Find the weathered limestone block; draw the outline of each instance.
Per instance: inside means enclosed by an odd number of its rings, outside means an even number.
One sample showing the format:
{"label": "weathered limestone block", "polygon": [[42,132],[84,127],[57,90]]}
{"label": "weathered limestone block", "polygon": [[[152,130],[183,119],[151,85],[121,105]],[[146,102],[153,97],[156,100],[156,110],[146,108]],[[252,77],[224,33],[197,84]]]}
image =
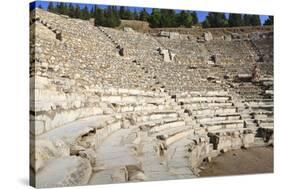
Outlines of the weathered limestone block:
{"label": "weathered limestone block", "polygon": [[231,33],[231,38],[235,40],[235,39],[238,40],[236,39],[241,39],[241,38],[240,34],[236,33]]}
{"label": "weathered limestone block", "polygon": [[187,153],[187,157],[189,164],[189,165],[192,169],[197,167],[201,164],[203,160],[209,156],[212,150],[212,149],[206,138],[202,137],[198,139],[193,141],[186,145]]}
{"label": "weathered limestone block", "polygon": [[62,187],[79,185],[83,185],[87,184],[91,176],[92,172],[92,168],[90,163],[87,159],[75,156],[66,156],[68,157],[63,157],[49,161],[47,165],[36,175],[36,186],[41,188],[46,187]]}
{"label": "weathered limestone block", "polygon": [[60,157],[69,156],[70,154],[70,149],[65,143],[65,142],[59,139],[53,141],[47,140],[39,140],[37,139],[35,143],[35,145],[31,152],[31,165],[35,172],[36,172],[45,167],[47,161],[52,159]]}
{"label": "weathered limestone block", "polygon": [[74,110],[70,110],[55,112],[46,112],[43,114],[36,115],[34,119],[37,121],[43,121],[44,123],[44,131],[46,132],[63,125],[76,120],[80,118],[83,118],[88,117],[94,115],[99,115],[103,114],[103,110],[101,108],[97,107],[89,107],[87,108],[81,108]]}
{"label": "weathered limestone block", "polygon": [[255,134],[253,133],[244,133],[242,137],[242,139],[243,147],[246,148],[250,147],[253,143],[254,145],[255,138]]}
{"label": "weathered limestone block", "polygon": [[102,96],[101,99],[102,102],[116,103],[121,102],[121,96]]}
{"label": "weathered limestone block", "polygon": [[231,41],[232,39],[231,35],[224,35],[224,40],[227,41]]}
{"label": "weathered limestone block", "polygon": [[146,180],[146,177],[141,167],[141,165],[126,165],[126,168],[128,176],[128,181],[142,181]]}
{"label": "weathered limestone block", "polygon": [[80,151],[79,152],[79,156],[83,158],[87,158],[85,159],[89,160],[90,163],[92,167],[95,165],[96,159],[96,154],[94,150],[87,148],[89,149],[87,149]]}
{"label": "weathered limestone block", "polygon": [[125,129],[129,128],[131,124],[130,120],[124,118],[122,119],[121,128],[125,128]]}
{"label": "weathered limestone block", "polygon": [[114,132],[120,129],[121,129],[121,121],[116,121],[112,123],[108,123],[107,125],[104,125],[97,129],[96,132],[94,139],[95,148],[96,147],[98,147],[102,142],[105,138]]}
{"label": "weathered limestone block", "polygon": [[180,34],[176,32],[170,32],[169,34],[169,38],[172,39],[179,39],[180,38]]}
{"label": "weathered limestone block", "polygon": [[134,32],[134,30],[132,28],[128,27],[124,27],[123,31],[124,29],[124,32]]}
{"label": "weathered limestone block", "polygon": [[239,81],[248,82],[252,81],[252,75],[250,74],[239,74],[238,73],[237,78]]}
{"label": "weathered limestone block", "polygon": [[170,55],[169,56],[169,51],[167,50],[162,50],[161,53],[163,56],[164,62],[171,62]]}
{"label": "weathered limestone block", "polygon": [[122,96],[121,99],[122,102],[125,103],[136,103],[137,101],[137,96]]}
{"label": "weathered limestone block", "polygon": [[205,32],[203,35],[205,41],[209,41],[213,40],[213,37],[211,32]]}
{"label": "weathered limestone block", "polygon": [[170,36],[170,32],[162,31],[161,31],[159,35],[162,37],[169,37]]}

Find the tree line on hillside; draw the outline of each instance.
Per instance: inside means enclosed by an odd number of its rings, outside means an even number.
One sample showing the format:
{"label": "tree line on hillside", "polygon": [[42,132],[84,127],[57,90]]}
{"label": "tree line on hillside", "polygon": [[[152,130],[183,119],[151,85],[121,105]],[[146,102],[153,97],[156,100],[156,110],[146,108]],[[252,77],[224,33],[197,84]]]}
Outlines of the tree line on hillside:
{"label": "tree line on hillside", "polygon": [[[87,20],[91,18],[95,18],[95,24],[99,26],[112,27],[116,27],[120,25],[121,19],[128,20],[136,20],[145,21],[149,22],[150,27],[154,28],[169,27],[184,27],[189,28],[193,26],[201,26],[205,28],[218,27],[226,27],[249,26],[260,26],[261,24],[260,18],[258,15],[238,14],[230,13],[227,19],[224,13],[217,13],[209,12],[205,19],[202,23],[199,23],[198,18],[196,11],[184,11],[176,12],[175,10],[165,9],[152,9],[150,15],[145,8],[137,11],[137,9],[132,10],[127,7],[108,6],[105,8],[101,8],[96,5],[92,6],[90,10],[86,5],[82,9],[78,4],[74,5],[70,3],[57,3],[49,2],[47,10],[54,13],[60,14],[67,15],[72,18],[77,18]],[[265,21],[264,25],[273,25],[273,16],[271,16]]]}

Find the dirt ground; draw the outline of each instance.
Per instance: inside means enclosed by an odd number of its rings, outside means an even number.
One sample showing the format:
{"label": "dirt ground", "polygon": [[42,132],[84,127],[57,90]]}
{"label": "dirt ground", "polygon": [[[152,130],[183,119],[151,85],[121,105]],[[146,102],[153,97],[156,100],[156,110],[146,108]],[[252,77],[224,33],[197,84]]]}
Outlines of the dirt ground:
{"label": "dirt ground", "polygon": [[203,171],[199,173],[201,177],[212,176],[219,176],[236,175],[245,174],[268,173],[273,173],[273,158],[274,160],[273,151],[273,147],[259,147],[255,148],[245,149],[230,151],[222,154],[217,157],[212,159],[211,163],[205,163],[207,162],[202,163],[200,167]]}

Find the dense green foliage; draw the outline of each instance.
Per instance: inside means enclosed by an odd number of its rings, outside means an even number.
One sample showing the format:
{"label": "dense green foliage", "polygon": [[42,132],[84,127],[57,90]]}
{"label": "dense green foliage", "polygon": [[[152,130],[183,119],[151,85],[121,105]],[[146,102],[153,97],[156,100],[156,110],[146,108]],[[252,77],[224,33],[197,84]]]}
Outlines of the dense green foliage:
{"label": "dense green foliage", "polygon": [[202,22],[202,26],[205,28],[212,27],[229,27],[248,26],[260,26],[261,24],[261,23],[259,15],[253,15],[243,14],[245,15],[232,13],[229,14],[229,18],[227,19],[224,13],[215,13],[209,12],[205,20],[205,21]]}
{"label": "dense green foliage", "polygon": [[241,26],[243,25],[243,21],[242,16],[243,15],[239,14],[232,13],[230,14],[229,15],[228,23],[230,27],[234,27]]}
{"label": "dense green foliage", "polygon": [[269,18],[265,21],[264,25],[273,25],[274,21],[274,17],[273,16],[269,16]]}
{"label": "dense green foliage", "polygon": [[[110,27],[116,27],[120,25],[121,19],[128,20],[138,20],[145,21],[149,22],[150,27],[154,28],[169,27],[184,27],[188,28],[200,25],[197,15],[196,11],[178,11],[167,9],[153,9],[149,14],[145,8],[137,11],[136,9],[133,10],[127,7],[108,6],[105,8],[100,8],[96,5],[92,6],[89,10],[89,6],[85,6],[81,8],[78,4],[74,5],[70,3],[57,3],[49,2],[47,10],[54,13],[67,15],[72,18],[77,18],[87,20],[91,18],[95,18],[96,25]],[[203,28],[216,27],[226,27],[249,26],[260,26],[261,24],[260,17],[257,15],[240,14],[230,13],[228,19],[225,13],[219,13],[209,12],[205,19],[201,24]],[[264,25],[273,25],[273,16],[271,16],[265,21]]]}
{"label": "dense green foliage", "polygon": [[228,20],[226,18],[224,13],[217,13],[209,12],[207,16],[206,17],[205,21],[203,23],[203,27],[224,27],[228,26]]}

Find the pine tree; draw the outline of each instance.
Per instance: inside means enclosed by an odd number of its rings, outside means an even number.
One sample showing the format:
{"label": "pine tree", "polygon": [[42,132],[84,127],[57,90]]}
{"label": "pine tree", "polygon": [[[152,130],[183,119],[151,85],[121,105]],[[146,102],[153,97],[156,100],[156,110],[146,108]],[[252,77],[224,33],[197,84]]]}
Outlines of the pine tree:
{"label": "pine tree", "polygon": [[226,27],[228,24],[228,20],[226,18],[224,13],[217,13],[209,12],[205,20],[206,22],[204,23],[203,21],[204,26],[202,27],[208,27],[206,26],[213,27]]}
{"label": "pine tree", "polygon": [[228,23],[230,27],[234,27],[241,26],[243,25],[243,21],[242,16],[243,15],[239,14],[232,13],[230,14],[229,15]]}
{"label": "pine tree", "polygon": [[174,10],[166,9],[161,9],[160,12],[161,17],[160,20],[160,27],[175,27],[176,25],[176,15]]}
{"label": "pine tree", "polygon": [[210,28],[211,26],[208,20],[209,19],[205,19],[202,23],[202,27],[205,28]]}
{"label": "pine tree", "polygon": [[89,11],[87,6],[85,5],[81,12],[81,14],[80,18],[84,20],[88,20],[90,17]]}
{"label": "pine tree", "polygon": [[[140,20],[140,16],[136,9],[134,9],[133,18],[135,20]],[[145,21],[147,21],[147,18],[149,17],[147,17]]]}
{"label": "pine tree", "polygon": [[71,2],[68,6],[68,15],[72,18],[76,17],[75,16],[75,9],[73,5],[72,4]]}
{"label": "pine tree", "polygon": [[[119,26],[121,22],[119,16],[118,16],[116,8],[112,6],[108,6],[106,10],[104,12],[104,17],[102,21],[99,17],[100,20],[98,20],[98,25],[104,26],[107,27],[114,27]],[[97,17],[96,19],[98,19]]]}
{"label": "pine tree", "polygon": [[152,9],[152,12],[148,20],[150,24],[150,27],[157,28],[155,27],[160,27],[160,23],[161,15],[159,9],[154,9],[156,8]]}
{"label": "pine tree", "polygon": [[55,8],[53,2],[49,2],[47,10],[50,12],[54,12],[55,10]]}
{"label": "pine tree", "polygon": [[133,20],[133,15],[129,8],[125,8],[124,14],[122,19],[129,20]]}
{"label": "pine tree", "polygon": [[77,4],[75,7],[74,14],[74,18],[80,18],[81,13],[80,6]]}
{"label": "pine tree", "polygon": [[123,6],[121,6],[119,11],[119,15],[121,19],[124,19],[125,15],[125,7]]}
{"label": "pine tree", "polygon": [[194,11],[191,13],[192,19],[192,23],[193,25],[197,25],[198,23],[198,19],[196,11]]}
{"label": "pine tree", "polygon": [[176,15],[176,24],[177,22],[176,26],[179,27],[186,27],[190,28],[192,26],[193,22],[193,18],[191,14],[189,12],[185,11],[181,11],[180,13]]}
{"label": "pine tree", "polygon": [[246,26],[250,26],[251,24],[251,15],[245,14],[243,16],[243,25]]}
{"label": "pine tree", "polygon": [[252,15],[250,20],[250,24],[253,26],[260,26],[261,24],[260,18],[259,15]]}
{"label": "pine tree", "polygon": [[265,20],[264,25],[273,25],[274,23],[274,17],[273,16],[269,16],[267,20]]}
{"label": "pine tree", "polygon": [[142,11],[140,11],[140,14],[139,19],[142,21],[148,21],[149,17],[149,15],[144,7]]}
{"label": "pine tree", "polygon": [[90,18],[94,18],[95,12],[94,6],[92,6],[90,13]]}
{"label": "pine tree", "polygon": [[99,6],[95,5],[95,25],[99,26],[103,26],[104,22],[105,22],[104,11],[101,9],[97,7]]}

